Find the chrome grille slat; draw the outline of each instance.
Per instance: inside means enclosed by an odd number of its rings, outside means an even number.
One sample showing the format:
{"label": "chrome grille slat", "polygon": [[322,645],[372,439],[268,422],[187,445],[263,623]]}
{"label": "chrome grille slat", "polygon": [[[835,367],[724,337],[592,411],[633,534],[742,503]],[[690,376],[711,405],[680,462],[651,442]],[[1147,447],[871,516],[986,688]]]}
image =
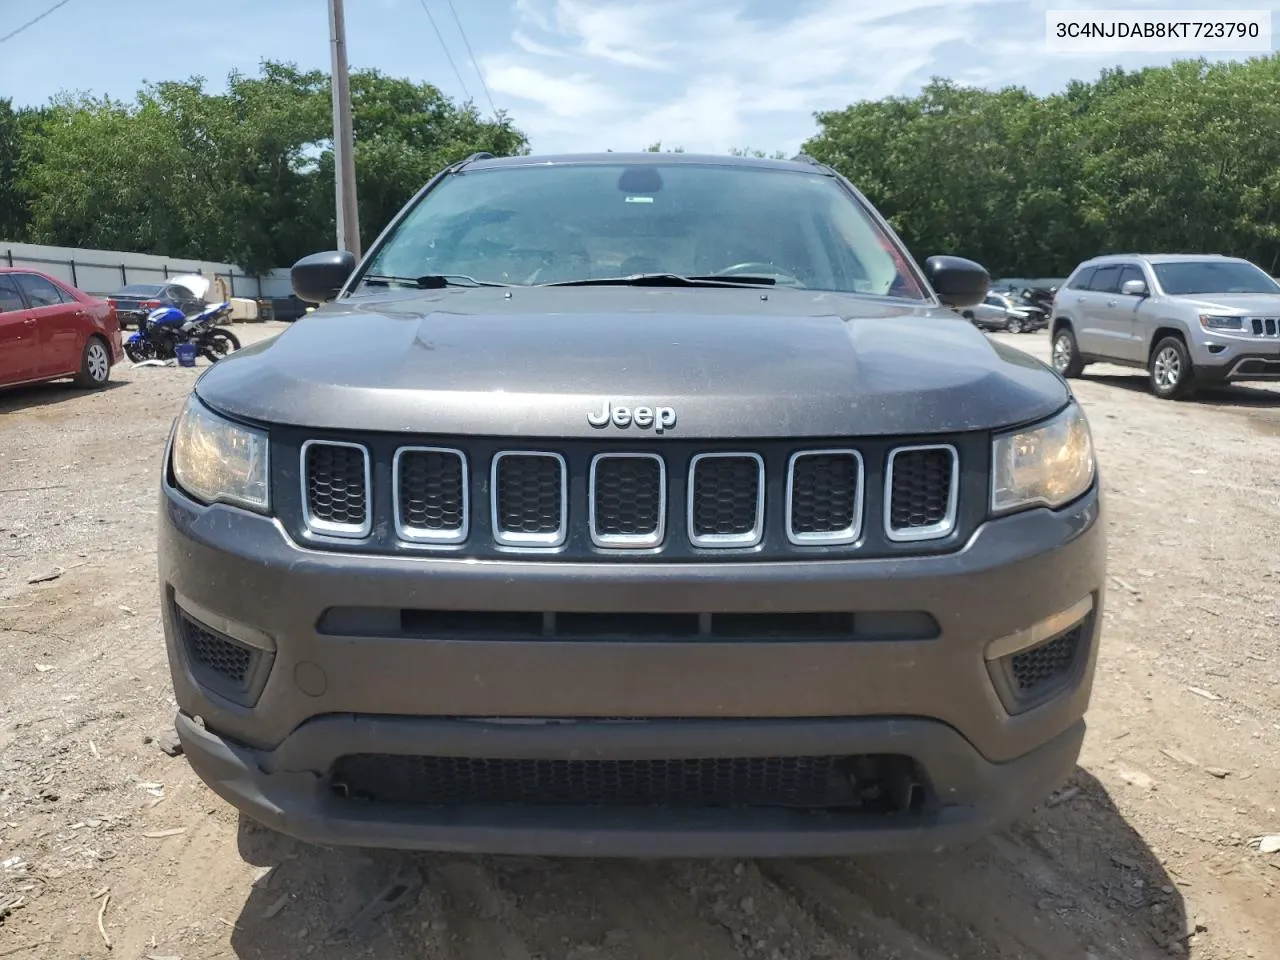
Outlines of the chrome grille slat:
{"label": "chrome grille slat", "polygon": [[[564,457],[557,453],[521,450],[500,452],[494,455],[491,473],[491,505],[492,527],[495,540],[505,546],[552,548],[562,545],[567,537],[568,501],[568,485],[567,466]],[[554,463],[554,474],[546,469],[544,462]]]}
{"label": "chrome grille slat", "polygon": [[423,446],[407,446],[396,449],[393,460],[393,501],[397,536],[412,543],[437,544],[456,544],[467,540],[470,522],[469,485],[470,481],[466,457],[463,451],[454,448]]}
{"label": "chrome grille slat", "polygon": [[[865,472],[863,458],[857,450],[849,449],[803,450],[792,455],[788,464],[785,507],[788,540],[797,545],[835,545],[855,542],[861,533],[865,493]],[[811,477],[804,472],[808,461],[818,461],[808,468],[826,473],[825,480],[820,473]],[[842,473],[851,469],[852,476],[842,477]]]}
{"label": "chrome grille slat", "polygon": [[[885,471],[884,504],[884,527],[886,536],[892,541],[905,542],[938,539],[948,536],[955,528],[958,505],[959,459],[957,449],[949,444],[923,444],[897,447],[890,451]],[[899,468],[899,459],[908,458]],[[939,506],[939,496],[944,498]]]}
{"label": "chrome grille slat", "polygon": [[[345,441],[309,440],[302,445],[300,453],[300,468],[304,522],[313,532],[328,536],[362,539],[368,537],[372,529],[370,453],[364,445]],[[360,463],[351,463],[351,450],[360,454]]]}
{"label": "chrome grille slat", "polygon": [[[750,547],[759,543],[763,536],[765,484],[765,470],[763,458],[759,454],[747,452],[697,453],[690,463],[688,487],[688,537],[694,546],[708,548],[735,548]],[[751,527],[742,529],[743,510],[750,511],[745,518],[751,521]],[[731,486],[727,498],[720,489],[726,482]],[[746,484],[741,496],[731,487]]]}
{"label": "chrome grille slat", "polygon": [[[665,535],[667,489],[665,461],[659,455],[644,453],[602,453],[592,457],[588,490],[590,535],[596,546],[622,548],[645,548],[661,544]],[[643,468],[630,475],[619,472],[610,477],[610,470],[622,471],[628,460],[634,467],[646,462],[655,466],[648,472]]]}

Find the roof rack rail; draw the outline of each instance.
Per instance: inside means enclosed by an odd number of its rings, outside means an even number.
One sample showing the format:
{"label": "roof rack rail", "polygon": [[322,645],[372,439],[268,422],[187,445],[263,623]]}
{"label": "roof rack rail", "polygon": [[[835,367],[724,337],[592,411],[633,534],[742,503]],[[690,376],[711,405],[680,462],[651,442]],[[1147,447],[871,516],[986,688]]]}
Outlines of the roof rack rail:
{"label": "roof rack rail", "polygon": [[790,158],[794,162],[802,162],[817,166],[826,166],[810,155],[806,153],[801,152]]}
{"label": "roof rack rail", "polygon": [[473,153],[452,166],[454,171],[460,170],[467,165],[474,161],[495,158],[494,154],[486,151],[482,151]]}

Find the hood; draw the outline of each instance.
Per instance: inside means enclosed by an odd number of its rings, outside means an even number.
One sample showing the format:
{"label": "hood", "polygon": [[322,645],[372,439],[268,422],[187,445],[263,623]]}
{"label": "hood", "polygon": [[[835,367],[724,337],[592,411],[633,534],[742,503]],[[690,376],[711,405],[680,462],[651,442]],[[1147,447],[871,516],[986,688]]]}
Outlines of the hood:
{"label": "hood", "polygon": [[652,436],[652,429],[593,427],[587,420],[606,405],[674,410],[675,425],[664,433],[687,438],[900,435],[956,432],[1017,424],[1050,415],[1068,400],[1067,386],[1051,369],[1020,351],[995,343],[950,310],[871,298],[779,290],[608,288],[447,289],[366,296],[332,303],[297,321],[276,339],[237,352],[210,368],[197,384],[198,395],[217,410],[252,421],[321,428],[430,434],[575,438]]}
{"label": "hood", "polygon": [[169,277],[167,282],[180,285],[191,291],[197,298],[202,300],[207,299],[211,283],[209,278],[199,274],[192,274],[188,275],[177,275]]}
{"label": "hood", "polygon": [[1280,316],[1280,294],[1252,293],[1216,293],[1212,294],[1200,294],[1178,298],[1189,305],[1206,312],[1215,310],[1248,315]]}

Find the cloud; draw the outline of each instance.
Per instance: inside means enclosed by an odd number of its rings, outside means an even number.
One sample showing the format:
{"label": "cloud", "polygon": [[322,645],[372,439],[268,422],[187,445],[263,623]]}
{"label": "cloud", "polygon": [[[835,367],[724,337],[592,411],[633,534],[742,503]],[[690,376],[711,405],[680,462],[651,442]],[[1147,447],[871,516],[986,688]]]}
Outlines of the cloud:
{"label": "cloud", "polygon": [[[509,98],[531,105],[517,108],[521,125],[530,135],[536,149],[636,149],[656,140],[694,150],[722,151],[740,145],[755,130],[789,123],[785,137],[769,136],[797,145],[812,126],[811,113],[897,92],[929,67],[937,49],[963,41],[973,31],[971,9],[996,0],[966,0],[941,7],[938,0],[884,0],[873,7],[853,0],[794,0],[790,5],[771,3],[762,15],[753,15],[743,0],[517,0],[511,51],[486,59],[486,78]],[[574,129],[573,120],[590,121]]]}
{"label": "cloud", "polygon": [[[1045,11],[1060,6],[1055,0],[729,0],[516,0],[512,50],[489,58],[487,77],[501,76],[501,89],[513,102],[513,112],[537,150],[638,149],[656,140],[693,151],[722,152],[733,146],[792,150],[816,130],[812,114],[883,96],[913,93],[934,74],[985,87],[1036,81],[1058,88],[1081,63],[1050,55],[1044,47]],[[1103,0],[1075,0],[1081,7],[1104,6]],[[1152,5],[1158,0],[1128,0],[1132,5]]]}
{"label": "cloud", "polygon": [[522,31],[518,29],[512,33],[512,40],[515,45],[525,52],[540,57],[563,58],[569,55],[563,51],[538,42],[529,37]]}
{"label": "cloud", "polygon": [[618,108],[618,102],[613,93],[594,81],[590,74],[579,73],[563,76],[554,76],[533,68],[489,58],[483,61],[484,75],[491,90],[538,104],[547,112],[555,116],[575,118],[583,118],[598,112]]}

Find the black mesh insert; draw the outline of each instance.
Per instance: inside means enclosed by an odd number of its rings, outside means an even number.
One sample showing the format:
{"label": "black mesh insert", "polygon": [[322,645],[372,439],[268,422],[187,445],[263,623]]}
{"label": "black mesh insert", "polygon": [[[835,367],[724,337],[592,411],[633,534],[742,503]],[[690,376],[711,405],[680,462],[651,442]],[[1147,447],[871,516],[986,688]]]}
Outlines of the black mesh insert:
{"label": "black mesh insert", "polygon": [[318,443],[308,447],[306,454],[306,480],[309,510],[313,518],[330,523],[358,527],[364,525],[367,515],[367,492],[365,488],[365,463],[363,450],[355,447]]}
{"label": "black mesh insert", "polygon": [[547,534],[555,533],[562,526],[562,474],[560,461],[555,457],[516,454],[503,457],[499,460],[497,471],[497,493],[498,527],[505,533]]}
{"label": "black mesh insert", "polygon": [[760,469],[758,461],[751,457],[740,456],[702,458],[695,464],[692,487],[693,507],[693,530],[697,536],[748,534],[755,529],[760,488]]}
{"label": "black mesh insert", "polygon": [[1010,668],[1016,691],[1023,696],[1034,694],[1047,685],[1066,676],[1073,666],[1084,628],[1082,624],[1036,647],[1021,652],[1011,657]]}
{"label": "black mesh insert", "polygon": [[463,527],[463,461],[457,453],[427,450],[406,450],[399,457],[399,504],[402,525],[413,529],[439,532],[458,531]]}
{"label": "black mesh insert", "polygon": [[653,457],[604,457],[596,462],[593,501],[596,534],[604,536],[639,536],[657,533],[659,528],[662,499],[664,492],[661,487],[661,464]]}
{"label": "black mesh insert", "polygon": [[250,675],[255,651],[230,639],[211,632],[183,615],[181,619],[182,631],[190,658],[200,666],[220,676],[233,685],[239,687],[245,686]]}
{"label": "black mesh insert", "polygon": [[947,449],[906,450],[893,458],[890,519],[892,530],[900,532],[923,527],[930,527],[943,522],[948,514],[950,487],[954,467],[952,452]]}
{"label": "black mesh insert", "polygon": [[855,525],[855,506],[858,490],[859,475],[858,460],[853,454],[814,454],[799,457],[794,461],[792,478],[791,529],[794,534],[822,534],[847,530]]}
{"label": "black mesh insert", "polygon": [[895,755],[849,756],[754,757],[622,760],[505,759],[465,757],[358,754],[339,757],[331,771],[330,786],[338,796],[384,803],[441,806],[500,805],[549,805],[700,808],[721,807],[858,808],[883,812],[908,809],[922,800],[922,778],[910,758]]}

